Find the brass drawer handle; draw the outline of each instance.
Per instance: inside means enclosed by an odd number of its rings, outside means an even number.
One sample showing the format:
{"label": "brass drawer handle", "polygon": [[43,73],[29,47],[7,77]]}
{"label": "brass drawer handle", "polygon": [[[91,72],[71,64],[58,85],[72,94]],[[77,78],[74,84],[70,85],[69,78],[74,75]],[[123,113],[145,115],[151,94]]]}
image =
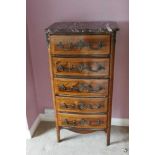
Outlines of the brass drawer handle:
{"label": "brass drawer handle", "polygon": [[103,124],[104,122],[100,120],[97,120],[95,124],[93,125],[98,125],[96,126]]}
{"label": "brass drawer handle", "polygon": [[87,108],[86,104],[82,103],[79,103],[78,106],[79,111],[80,110],[85,110],[83,109]]}
{"label": "brass drawer handle", "polygon": [[71,104],[61,103],[60,106],[61,109],[76,109],[76,105],[75,104]]}
{"label": "brass drawer handle", "polygon": [[84,63],[77,65],[69,67],[71,68],[62,65],[58,65],[57,67],[57,71],[60,72],[65,72],[63,71],[70,72],[72,71],[77,72],[81,72],[85,70],[93,72],[98,72],[102,70],[105,70],[105,67],[101,64],[96,64],[98,65],[94,68],[90,65],[86,64],[82,64]]}
{"label": "brass drawer handle", "polygon": [[100,103],[96,104],[89,104],[79,103],[81,104],[77,104],[77,106],[79,110],[90,109],[100,109],[104,107],[104,104]]}
{"label": "brass drawer handle", "polygon": [[92,110],[95,109],[99,109],[104,108],[104,104],[103,103],[93,104],[87,104],[83,103],[75,104],[74,103],[70,104],[64,103],[60,103],[60,109],[64,109],[79,110],[88,110],[86,109],[90,110],[88,109]]}
{"label": "brass drawer handle", "polygon": [[66,119],[61,123],[64,125],[78,126],[77,125],[77,121],[76,120],[70,121],[67,119]]}
{"label": "brass drawer handle", "polygon": [[59,90],[62,91],[68,90],[67,89],[63,84],[59,86]]}
{"label": "brass drawer handle", "polygon": [[65,67],[66,66],[60,65],[58,67],[57,65],[57,70],[58,72],[62,72],[62,71],[66,70]]}
{"label": "brass drawer handle", "polygon": [[80,126],[89,125],[89,121],[84,119],[78,120],[80,121],[75,120],[69,121],[71,120],[66,119],[61,123],[64,125],[77,126],[82,125]]}
{"label": "brass drawer handle", "polygon": [[56,44],[56,46],[58,49],[68,51],[68,50],[81,49],[86,47],[92,50],[98,50],[104,47],[104,42],[103,41],[99,41],[98,43],[87,42],[83,40],[80,40],[75,43],[70,42],[65,44],[64,45],[62,41],[61,41]]}
{"label": "brass drawer handle", "polygon": [[102,104],[99,103],[98,104],[92,105],[92,109],[99,109],[104,108],[104,104],[100,103]]}
{"label": "brass drawer handle", "polygon": [[59,91],[63,91],[72,92],[74,91],[79,92],[84,92],[93,93],[101,91],[102,89],[106,89],[105,88],[99,85],[98,85],[94,88],[92,85],[84,83],[78,83],[80,84],[71,87],[67,87],[63,84],[59,86],[58,87]]}
{"label": "brass drawer handle", "polygon": [[89,71],[93,72],[97,72],[101,70],[105,70],[105,67],[100,64],[96,67],[98,68],[93,69],[95,68],[89,68]]}
{"label": "brass drawer handle", "polygon": [[79,125],[84,126],[85,125],[89,125],[90,123],[90,121],[83,119],[82,118],[79,122]]}
{"label": "brass drawer handle", "polygon": [[91,43],[89,44],[89,48],[93,50],[98,50],[104,47],[104,43],[102,41],[98,41],[100,42],[94,47],[95,46]]}
{"label": "brass drawer handle", "polygon": [[89,126],[87,125],[94,126],[99,126],[105,123],[103,122],[105,121],[99,120],[94,120],[96,121],[92,120],[93,121],[89,120],[83,119],[76,121],[78,120],[72,120],[64,119],[62,122],[63,125],[74,126]]}

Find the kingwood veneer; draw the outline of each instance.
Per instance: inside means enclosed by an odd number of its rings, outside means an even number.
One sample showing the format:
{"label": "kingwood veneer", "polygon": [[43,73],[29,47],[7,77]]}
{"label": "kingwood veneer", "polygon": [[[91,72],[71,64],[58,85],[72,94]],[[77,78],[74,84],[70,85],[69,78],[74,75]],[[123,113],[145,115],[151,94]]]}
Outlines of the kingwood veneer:
{"label": "kingwood veneer", "polygon": [[80,133],[88,133],[99,130],[104,130],[107,134],[107,145],[111,144],[110,143],[110,133],[111,123],[112,103],[113,81],[114,59],[115,48],[116,32],[118,29],[116,23],[110,22],[60,22],[52,25],[46,29],[46,33],[48,45],[49,61],[51,80],[51,84],[52,88],[51,92],[54,106],[56,114],[56,123],[57,137],[58,143],[60,140],[60,129],[68,129]]}

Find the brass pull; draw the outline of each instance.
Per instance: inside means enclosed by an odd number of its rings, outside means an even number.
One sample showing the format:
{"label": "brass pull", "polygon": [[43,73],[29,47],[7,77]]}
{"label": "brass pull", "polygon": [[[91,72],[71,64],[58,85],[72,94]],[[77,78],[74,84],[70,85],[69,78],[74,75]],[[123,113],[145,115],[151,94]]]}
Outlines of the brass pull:
{"label": "brass pull", "polygon": [[83,103],[79,103],[78,106],[79,109],[82,110],[86,108],[86,105]]}
{"label": "brass pull", "polygon": [[97,120],[96,123],[96,125],[101,125],[102,123],[102,121],[101,120]]}
{"label": "brass pull", "polygon": [[93,109],[99,109],[105,106],[103,105],[105,104],[97,104],[93,106]]}
{"label": "brass pull", "polygon": [[94,47],[95,46],[91,43],[89,44],[89,48],[93,50],[98,50],[104,47],[104,43],[102,41],[98,41],[100,42]]}
{"label": "brass pull", "polygon": [[61,72],[64,71],[65,67],[63,65],[59,65],[58,67],[57,65],[57,71]]}
{"label": "brass pull", "polygon": [[103,41],[99,41],[98,43],[89,42],[82,40],[80,40],[75,43],[70,42],[68,43],[63,44],[62,41],[58,42],[56,45],[56,46],[58,49],[68,51],[68,50],[81,49],[86,47],[92,50],[98,50],[104,47],[104,42]]}
{"label": "brass pull", "polygon": [[103,87],[98,85],[98,87],[97,85],[95,89],[92,85],[83,83],[79,83],[78,86],[75,87],[80,91],[78,92],[84,92],[85,91],[89,93],[97,92],[105,88],[103,88]]}
{"label": "brass pull", "polygon": [[99,120],[94,120],[96,121],[91,121],[91,124],[89,125],[94,126],[99,126],[105,123],[103,122],[105,121]]}
{"label": "brass pull", "polygon": [[70,87],[65,87],[64,84],[63,84],[59,86],[58,87],[60,91],[64,91],[71,92],[75,91],[78,92],[82,92],[93,93],[101,91],[102,89],[106,89],[105,88],[99,85],[94,88],[92,85],[83,83],[79,83],[78,85]]}
{"label": "brass pull", "polygon": [[76,126],[88,126],[89,125],[94,126],[98,126],[104,124],[104,121],[100,120],[94,120],[96,121],[92,120],[93,121],[84,119],[78,120],[72,120],[64,119],[62,122],[63,125]]}
{"label": "brass pull", "polygon": [[88,125],[89,125],[90,122],[88,120],[82,119],[79,121],[79,123],[81,126]]}
{"label": "brass pull", "polygon": [[101,64],[97,64],[97,65],[94,69],[93,65],[92,67],[90,63],[90,65],[82,63],[80,64],[75,66],[69,67],[71,68],[62,65],[58,65],[57,67],[57,71],[60,72],[64,72],[62,71],[69,72],[73,71],[76,72],[81,72],[85,70],[93,72],[97,72],[101,70],[105,70],[105,67]]}
{"label": "brass pull", "polygon": [[63,91],[67,89],[64,85],[60,85],[59,88],[60,91]]}
{"label": "brass pull", "polygon": [[76,126],[77,125],[77,121],[76,120],[70,121],[66,119],[63,119],[65,120],[61,123],[64,125]]}
{"label": "brass pull", "polygon": [[76,109],[80,110],[89,109],[100,109],[104,107],[104,104],[100,103],[96,104],[90,104],[92,103],[88,104],[82,103],[77,104],[71,103],[73,104],[60,103],[60,108],[63,109],[71,109],[75,110],[73,109],[77,110]]}
{"label": "brass pull", "polygon": [[63,122],[63,125],[68,125],[68,120],[66,118]]}
{"label": "brass pull", "polygon": [[65,109],[76,109],[76,105],[74,104],[72,104],[60,103],[60,108]]}
{"label": "brass pull", "polygon": [[60,41],[56,46],[58,47],[56,48],[63,49],[64,47],[64,46],[62,42]]}
{"label": "brass pull", "polygon": [[63,123],[62,121],[63,125],[77,126],[79,125],[82,126],[89,125],[90,123],[88,120],[82,119],[78,121],[76,120],[69,121],[71,120],[64,119]]}
{"label": "brass pull", "polygon": [[98,64],[97,68],[91,68],[90,66],[89,71],[93,72],[97,72],[101,70],[105,70],[105,67],[100,64]]}

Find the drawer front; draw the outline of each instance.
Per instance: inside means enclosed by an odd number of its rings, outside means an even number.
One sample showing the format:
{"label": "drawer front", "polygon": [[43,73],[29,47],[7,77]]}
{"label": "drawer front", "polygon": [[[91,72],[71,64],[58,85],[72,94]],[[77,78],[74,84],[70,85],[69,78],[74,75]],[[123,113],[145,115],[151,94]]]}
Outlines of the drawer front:
{"label": "drawer front", "polygon": [[76,35],[71,35],[69,36],[51,36],[51,52],[54,54],[63,54],[67,55],[84,54],[109,54],[110,52],[110,35],[80,35],[74,36]]}
{"label": "drawer front", "polygon": [[63,78],[59,79],[60,78],[55,78],[54,80],[55,90],[55,94],[58,95],[66,95],[73,96],[71,95],[79,96],[77,95],[84,96],[101,96],[101,97],[109,95],[108,94],[108,79],[96,79],[98,80],[92,79],[87,80],[83,79],[67,79]]}
{"label": "drawer front", "polygon": [[109,74],[109,60],[108,58],[102,59],[96,59],[76,58],[53,58],[54,73],[55,75],[59,75],[64,76],[64,75],[75,76],[108,76]]}
{"label": "drawer front", "polygon": [[107,126],[107,116],[105,115],[84,115],[68,114],[58,114],[58,122],[59,126],[69,127],[82,128],[106,128]]}
{"label": "drawer front", "polygon": [[107,107],[108,99],[106,98],[79,98],[71,97],[73,98],[67,97],[58,97],[57,95],[56,100],[56,107],[58,111],[63,112],[69,112],[86,113],[96,113],[107,112]]}

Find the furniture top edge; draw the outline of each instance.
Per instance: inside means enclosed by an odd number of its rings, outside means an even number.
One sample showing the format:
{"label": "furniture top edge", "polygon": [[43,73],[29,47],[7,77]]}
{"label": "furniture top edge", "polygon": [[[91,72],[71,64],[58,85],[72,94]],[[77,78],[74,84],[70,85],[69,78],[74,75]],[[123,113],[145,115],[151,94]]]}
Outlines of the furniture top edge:
{"label": "furniture top edge", "polygon": [[49,35],[78,35],[93,34],[109,34],[114,33],[119,30],[118,26],[116,22],[103,22],[99,21],[101,22],[58,22],[53,24],[47,28],[45,29],[45,33]]}

